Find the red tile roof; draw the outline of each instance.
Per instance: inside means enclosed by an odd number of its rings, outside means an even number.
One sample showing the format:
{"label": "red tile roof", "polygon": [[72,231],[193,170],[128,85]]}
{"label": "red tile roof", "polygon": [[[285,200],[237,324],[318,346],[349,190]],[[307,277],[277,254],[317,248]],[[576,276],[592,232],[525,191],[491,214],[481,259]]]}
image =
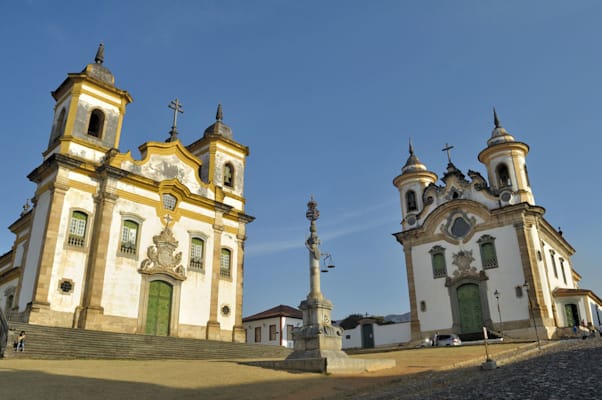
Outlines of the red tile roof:
{"label": "red tile roof", "polygon": [[243,318],[243,322],[247,322],[251,321],[264,319],[276,317],[288,317],[302,319],[302,313],[299,309],[285,305],[280,305],[275,307],[253,315]]}

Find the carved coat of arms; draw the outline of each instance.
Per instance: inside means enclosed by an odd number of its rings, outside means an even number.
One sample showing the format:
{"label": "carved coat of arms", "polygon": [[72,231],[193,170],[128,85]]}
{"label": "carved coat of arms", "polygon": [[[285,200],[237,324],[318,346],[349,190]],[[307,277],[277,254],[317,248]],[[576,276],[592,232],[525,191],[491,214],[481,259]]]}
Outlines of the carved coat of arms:
{"label": "carved coat of arms", "polygon": [[186,279],[184,267],[181,264],[182,252],[175,253],[179,243],[175,238],[171,230],[166,226],[160,234],[153,237],[154,245],[147,248],[147,258],[142,261],[139,272],[148,274],[163,273],[171,276],[176,279],[181,280]]}

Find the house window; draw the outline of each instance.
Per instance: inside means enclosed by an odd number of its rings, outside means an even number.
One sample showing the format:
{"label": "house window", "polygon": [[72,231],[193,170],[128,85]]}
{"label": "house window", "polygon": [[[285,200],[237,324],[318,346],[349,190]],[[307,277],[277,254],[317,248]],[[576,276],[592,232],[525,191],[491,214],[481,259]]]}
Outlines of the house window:
{"label": "house window", "polygon": [[163,194],[162,198],[163,202],[163,207],[167,210],[171,211],[175,210],[176,205],[177,201],[176,197],[170,194]]}
{"label": "house window", "polygon": [[567,281],[565,271],[564,261],[561,257],[560,260],[559,258],[560,262],[561,271],[564,283],[567,284]]}
{"label": "house window", "polygon": [[234,185],[234,169],[231,163],[226,163],[224,166],[223,178],[223,182],[224,186],[233,187]]}
{"label": "house window", "polygon": [[94,137],[99,138],[102,136],[102,131],[104,123],[104,114],[100,109],[95,109],[91,114],[88,127],[87,134]]}
{"label": "house window", "polygon": [[194,236],[191,240],[190,259],[189,268],[192,270],[203,271],[203,264],[204,242],[202,239]]}
{"label": "house window", "polygon": [[137,241],[139,228],[139,224],[137,222],[130,220],[124,220],[123,222],[121,242],[120,247],[120,251],[127,255],[136,255],[137,251]]}
{"label": "house window", "polygon": [[74,211],[72,214],[70,224],[68,240],[68,245],[75,247],[84,247],[85,243],[85,238],[87,223],[88,216],[84,213],[79,211]]}
{"label": "house window", "polygon": [[469,232],[471,228],[470,223],[466,221],[463,217],[459,217],[455,218],[451,227],[450,231],[453,236],[459,238],[466,236]]}
{"label": "house window", "polygon": [[433,277],[436,278],[446,277],[447,276],[445,256],[444,252],[446,252],[444,248],[440,246],[434,246],[429,252],[431,255],[433,273]]}
{"label": "house window", "polygon": [[406,193],[406,200],[407,210],[408,212],[412,211],[416,211],[417,209],[416,195],[414,191],[410,190]]}
{"label": "house window", "polygon": [[501,163],[503,164],[498,165],[497,170],[496,168],[499,186],[499,187],[504,188],[502,187],[507,187],[512,185],[508,168],[506,164]]}
{"label": "house window", "polygon": [[62,279],[59,283],[59,289],[61,293],[66,294],[67,294],[73,291],[74,285],[73,281],[69,279]]}
{"label": "house window", "polygon": [[269,340],[272,341],[273,341],[277,340],[277,336],[276,325],[274,324],[270,325],[269,326]]}
{"label": "house window", "polygon": [[477,242],[480,246],[480,252],[482,263],[483,269],[497,268],[498,264],[495,246],[494,242],[495,238],[489,235],[484,235]]}
{"label": "house window", "polygon": [[294,329],[293,325],[287,325],[287,339],[288,341],[292,341],[293,339],[293,329]]}
{"label": "house window", "polygon": [[523,296],[523,290],[522,286],[516,286],[515,289],[515,294],[517,298],[522,298]]}
{"label": "house window", "polygon": [[261,342],[261,327],[256,327],[254,331],[254,339],[255,343],[257,343]]}
{"label": "house window", "polygon": [[220,276],[225,277],[230,277],[231,275],[231,251],[228,249],[223,248],[221,249],[220,266]]}
{"label": "house window", "polygon": [[555,259],[555,252],[552,250],[550,250],[550,255],[551,261],[553,268],[554,275],[557,280],[558,278],[558,273],[556,264]]}

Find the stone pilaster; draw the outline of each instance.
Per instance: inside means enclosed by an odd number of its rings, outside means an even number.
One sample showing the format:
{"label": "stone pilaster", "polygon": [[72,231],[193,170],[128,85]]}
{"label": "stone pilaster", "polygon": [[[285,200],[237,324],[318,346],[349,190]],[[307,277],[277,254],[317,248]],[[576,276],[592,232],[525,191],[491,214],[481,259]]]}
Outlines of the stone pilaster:
{"label": "stone pilaster", "polygon": [[402,247],[404,248],[405,261],[407,273],[407,278],[410,306],[410,318],[411,340],[421,340],[421,328],[420,321],[418,317],[418,311],[415,285],[412,258],[412,247],[409,243]]}
{"label": "stone pilaster", "polygon": [[207,322],[206,337],[207,340],[221,340],[221,333],[220,324],[217,319],[218,313],[219,286],[220,278],[221,241],[222,234],[224,230],[221,212],[216,211],[215,223],[213,225],[214,237],[213,244],[214,242],[212,262],[211,287],[210,302],[210,310],[209,321]]}
{"label": "stone pilaster", "polygon": [[96,209],[92,231],[89,254],[85,278],[85,285],[83,289],[83,301],[79,316],[78,326],[81,328],[102,330],[102,315],[104,311],[101,305],[104,285],[104,281],[107,259],[107,249],[110,242],[110,232],[114,206],[117,198],[115,195],[107,192],[102,192],[95,196]]}
{"label": "stone pilaster", "polygon": [[243,292],[244,284],[243,277],[244,279],[244,246],[246,238],[245,231],[245,224],[239,221],[239,228],[237,236],[238,247],[237,256],[236,283],[236,293],[235,316],[235,323],[232,332],[232,341],[244,343],[245,341],[245,330],[242,323]]}
{"label": "stone pilaster", "polygon": [[[52,197],[46,218],[46,233],[40,253],[38,265],[38,271],[34,288],[33,299],[30,308],[29,322],[34,323],[44,324],[49,317],[43,314],[50,310],[49,295],[49,287],[54,261],[54,256],[58,243],[58,233],[60,226],[60,218],[63,211],[65,195],[69,187],[66,184],[55,182],[50,189]],[[34,212],[38,212],[37,208]]]}

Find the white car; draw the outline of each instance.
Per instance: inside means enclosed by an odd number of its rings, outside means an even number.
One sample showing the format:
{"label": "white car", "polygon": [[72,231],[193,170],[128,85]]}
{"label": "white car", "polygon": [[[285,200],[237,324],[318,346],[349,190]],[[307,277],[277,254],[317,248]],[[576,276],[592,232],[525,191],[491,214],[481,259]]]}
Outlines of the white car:
{"label": "white car", "polygon": [[423,343],[422,343],[417,347],[439,347],[454,346],[458,346],[462,344],[461,339],[455,334],[436,334],[431,337],[425,339]]}

